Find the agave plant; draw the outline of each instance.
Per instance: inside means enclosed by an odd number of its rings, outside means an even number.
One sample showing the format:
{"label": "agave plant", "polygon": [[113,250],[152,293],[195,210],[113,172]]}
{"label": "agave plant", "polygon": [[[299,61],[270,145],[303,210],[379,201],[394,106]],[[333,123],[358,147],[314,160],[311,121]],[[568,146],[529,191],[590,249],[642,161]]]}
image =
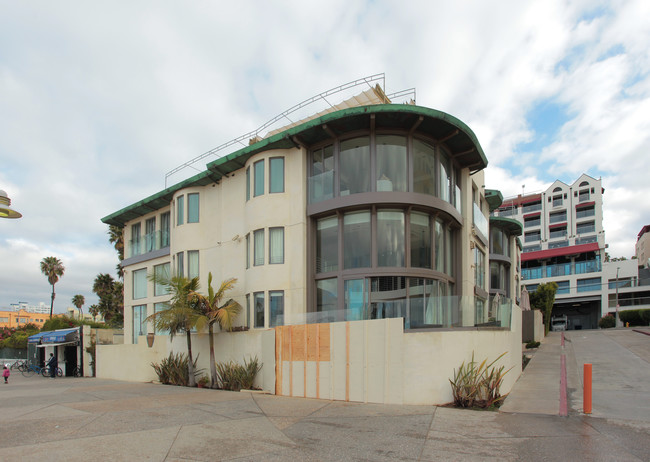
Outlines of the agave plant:
{"label": "agave plant", "polygon": [[474,352],[470,362],[466,364],[463,362],[456,373],[455,371],[453,380],[449,380],[452,387],[452,392],[454,400],[454,404],[458,407],[474,407],[487,408],[500,406],[507,395],[501,395],[500,390],[504,377],[510,369],[504,371],[505,367],[501,366],[498,368],[493,365],[507,353],[504,352],[492,362],[488,364],[486,359],[479,364],[474,359]]}

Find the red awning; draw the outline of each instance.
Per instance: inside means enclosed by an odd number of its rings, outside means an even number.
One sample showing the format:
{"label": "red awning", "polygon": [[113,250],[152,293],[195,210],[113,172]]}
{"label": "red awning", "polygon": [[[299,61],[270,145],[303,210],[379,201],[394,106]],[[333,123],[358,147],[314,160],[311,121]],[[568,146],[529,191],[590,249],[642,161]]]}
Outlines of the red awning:
{"label": "red awning", "polygon": [[565,222],[561,223],[560,223],[549,225],[549,229],[561,228],[562,227],[567,227],[567,223]]}
{"label": "red awning", "polygon": [[576,204],[575,208],[580,208],[584,207],[593,206],[595,205],[595,201],[590,201],[592,202],[585,202],[577,204]]}
{"label": "red awning", "polygon": [[539,212],[535,212],[527,214],[522,217],[527,218],[528,218],[541,215],[541,212],[537,211]]}
{"label": "red awning", "polygon": [[546,259],[561,256],[577,254],[587,252],[595,252],[599,250],[598,243],[591,243],[587,244],[584,244],[537,251],[522,253],[521,258],[522,262],[526,261]]}

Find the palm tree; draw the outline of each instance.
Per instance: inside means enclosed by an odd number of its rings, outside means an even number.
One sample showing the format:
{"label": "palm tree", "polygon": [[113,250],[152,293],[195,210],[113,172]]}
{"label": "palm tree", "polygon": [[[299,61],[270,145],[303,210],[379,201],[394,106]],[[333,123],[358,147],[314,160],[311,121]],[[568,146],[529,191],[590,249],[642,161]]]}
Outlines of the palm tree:
{"label": "palm tree", "polygon": [[153,323],[155,329],[161,331],[168,330],[172,339],[177,333],[185,332],[186,336],[188,353],[188,365],[189,381],[188,386],[192,387],[196,386],[193,357],[192,355],[191,330],[196,324],[199,314],[196,301],[190,294],[195,293],[199,287],[199,281],[198,277],[190,279],[181,276],[177,276],[170,279],[157,275],[153,274],[148,277],[155,283],[166,286],[171,297],[167,303],[168,308],[148,316],[145,320]]}
{"label": "palm tree", "polygon": [[113,294],[114,286],[114,280],[110,274],[106,273],[101,273],[96,276],[94,282],[92,291],[101,299]]}
{"label": "palm tree", "polygon": [[57,258],[52,256],[53,257],[45,257],[40,263],[40,268],[42,273],[48,278],[48,282],[52,285],[51,303],[50,316],[51,320],[53,313],[53,304],[55,297],[55,285],[59,280],[59,278],[63,276],[65,269],[61,261]]}
{"label": "palm tree", "polygon": [[212,286],[212,273],[208,274],[208,292],[207,296],[201,294],[195,291],[190,293],[190,298],[195,302],[200,313],[197,319],[196,326],[199,331],[207,324],[208,328],[210,356],[211,388],[218,388],[214,346],[213,327],[216,322],[223,330],[231,330],[233,322],[241,310],[241,306],[231,298],[222,305],[221,302],[227,292],[233,288],[237,280],[232,278],[222,282],[218,290],[215,292]]}
{"label": "palm tree", "polygon": [[115,225],[109,225],[109,231],[108,229],[109,238],[109,242],[114,245],[114,247],[118,254],[119,262],[116,266],[116,271],[119,278],[122,279],[124,275],[124,270],[120,263],[124,260],[124,245],[123,228]]}
{"label": "palm tree", "polygon": [[93,316],[93,321],[96,321],[96,317],[99,313],[99,309],[97,305],[95,304],[93,305],[91,305],[91,307],[89,309],[90,314]]}
{"label": "palm tree", "polygon": [[80,311],[80,318],[83,319],[83,314],[82,307],[85,303],[85,297],[82,295],[74,295],[71,301],[74,306]]}

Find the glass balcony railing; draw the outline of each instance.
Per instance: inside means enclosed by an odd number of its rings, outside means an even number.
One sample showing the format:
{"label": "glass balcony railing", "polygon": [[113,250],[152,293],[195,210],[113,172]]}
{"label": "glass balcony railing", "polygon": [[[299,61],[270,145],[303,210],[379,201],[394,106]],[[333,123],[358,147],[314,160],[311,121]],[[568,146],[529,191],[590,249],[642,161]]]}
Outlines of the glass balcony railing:
{"label": "glass balcony railing", "polygon": [[278,319],[279,325],[293,325],[327,323],[361,320],[396,318],[403,318],[404,329],[470,328],[511,328],[512,300],[502,297],[486,300],[471,296],[466,297],[452,296],[429,297],[425,303],[407,303],[406,299],[375,302],[352,309],[292,314],[286,313]]}
{"label": "glass balcony railing", "polygon": [[145,254],[169,246],[169,231],[157,231],[153,233],[143,235],[129,241],[129,245],[127,247],[127,253],[126,258],[130,258],[136,256]]}
{"label": "glass balcony railing", "polygon": [[486,218],[481,211],[480,207],[475,203],[473,205],[473,222],[476,228],[487,238],[489,237],[488,230],[488,222]]}
{"label": "glass balcony railing", "polygon": [[310,203],[315,203],[334,198],[334,171],[331,170],[308,178],[309,197]]}
{"label": "glass balcony railing", "polygon": [[600,260],[590,260],[592,261],[576,262],[575,265],[575,274],[583,274],[601,271],[601,264]]}

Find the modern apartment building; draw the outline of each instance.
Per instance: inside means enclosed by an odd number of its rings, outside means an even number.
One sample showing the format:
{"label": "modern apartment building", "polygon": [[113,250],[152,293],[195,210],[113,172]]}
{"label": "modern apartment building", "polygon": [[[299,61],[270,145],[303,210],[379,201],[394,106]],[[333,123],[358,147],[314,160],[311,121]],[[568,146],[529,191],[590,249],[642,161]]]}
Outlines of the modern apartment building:
{"label": "modern apartment building", "polygon": [[[295,395],[298,382],[305,396],[353,399],[358,365],[336,366],[344,355],[373,362],[373,354],[380,354],[379,363],[386,365],[376,380],[361,375],[359,380],[379,383],[409,374],[388,370],[388,343],[395,347],[394,355],[407,357],[389,363],[407,367],[414,356],[400,351],[415,347],[424,353],[440,346],[426,333],[454,331],[456,346],[442,356],[435,352],[440,361],[454,361],[454,355],[469,359],[473,350],[505,349],[492,330],[498,328],[513,346],[512,367],[520,368],[520,341],[517,293],[516,273],[518,249],[510,220],[502,220],[506,234],[499,234],[499,251],[490,252],[488,220],[491,204],[484,185],[485,154],[472,131],[460,120],[436,110],[408,104],[390,104],[381,90],[375,87],[343,105],[250,141],[249,145],[207,164],[207,170],[105,217],[102,222],[124,228],[126,255],[124,262],[125,347],[141,344],[153,328],[144,318],[164,308],[169,295],[147,277],[152,274],[198,277],[204,291],[209,271],[217,282],[233,277],[238,280],[232,295],[244,308],[236,324],[249,334],[275,330],[275,393]],[[393,337],[387,323],[377,344],[359,341],[360,357],[355,356],[356,335],[367,335],[356,327],[375,320],[395,321],[405,336]],[[429,402],[407,388],[421,383],[407,380],[401,385],[384,385],[374,402]],[[495,304],[490,297],[489,274],[491,253],[499,254],[507,275]],[[333,381],[331,388],[311,388],[309,376]],[[284,330],[282,326],[315,326],[330,330]],[[116,347],[102,350],[105,365],[115,356]],[[447,372],[439,376],[441,394],[448,393]],[[489,340],[481,334],[481,327],[492,329]],[[337,380],[348,380],[343,389],[333,384]],[[319,366],[328,357],[327,375]],[[420,386],[431,388],[427,378]],[[295,366],[296,357],[305,359]]]}
{"label": "modern apartment building", "polygon": [[20,327],[26,324],[34,324],[40,328],[42,327],[45,322],[49,319],[49,309],[47,314],[30,312],[22,309],[15,310],[17,311],[4,310],[0,311],[0,327]]}
{"label": "modern apartment building", "polygon": [[540,282],[555,282],[558,286],[553,314],[568,315],[570,328],[596,328],[599,318],[607,312],[607,301],[602,299],[603,287],[607,287],[608,281],[603,275],[603,262],[605,258],[605,238],[602,222],[602,196],[604,191],[600,180],[584,174],[569,186],[558,180],[543,192],[523,195],[507,199],[492,215],[515,219],[523,225],[523,252],[521,258],[521,267],[523,283],[529,292],[534,291]]}
{"label": "modern apartment building", "polygon": [[635,254],[637,261],[639,267],[646,268],[650,268],[650,225],[645,225],[638,234],[637,239],[635,246]]}

